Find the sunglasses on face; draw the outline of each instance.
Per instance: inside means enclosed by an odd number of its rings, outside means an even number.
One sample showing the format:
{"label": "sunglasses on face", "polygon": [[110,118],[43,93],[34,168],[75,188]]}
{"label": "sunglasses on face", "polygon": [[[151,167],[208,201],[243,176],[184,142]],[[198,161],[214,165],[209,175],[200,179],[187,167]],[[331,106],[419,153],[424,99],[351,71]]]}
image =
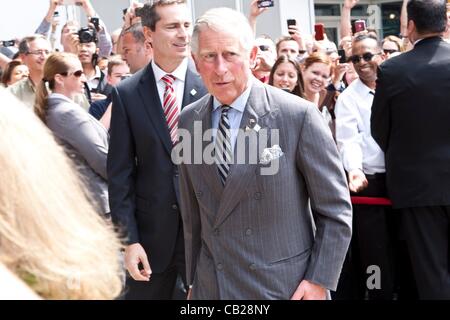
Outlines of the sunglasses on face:
{"label": "sunglasses on face", "polygon": [[77,71],[70,73],[67,72],[59,73],[64,76],[68,76],[73,75],[78,78],[82,76],[84,74],[83,70],[77,70]]}
{"label": "sunglasses on face", "polygon": [[369,52],[367,52],[360,56],[358,55],[354,55],[349,58],[349,62],[350,60],[353,64],[357,64],[360,63],[361,57],[364,61],[368,62],[372,61],[373,57],[380,54],[381,53],[373,54]]}
{"label": "sunglasses on face", "polygon": [[383,49],[384,54],[392,54],[396,52],[398,52],[398,50],[392,49]]}

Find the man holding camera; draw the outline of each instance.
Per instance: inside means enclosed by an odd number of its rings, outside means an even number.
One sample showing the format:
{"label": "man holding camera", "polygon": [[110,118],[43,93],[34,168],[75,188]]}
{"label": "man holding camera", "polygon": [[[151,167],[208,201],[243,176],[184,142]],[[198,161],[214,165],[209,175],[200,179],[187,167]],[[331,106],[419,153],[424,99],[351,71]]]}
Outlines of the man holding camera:
{"label": "man holding camera", "polygon": [[197,100],[207,93],[192,63],[188,58],[190,54],[189,44],[191,36],[191,20],[185,0],[160,0],[150,4],[145,4],[141,12],[145,36],[152,45],[154,57],[153,61],[130,78],[123,81],[113,89],[112,96],[113,100],[108,161],[109,197],[113,222],[120,227],[126,236],[128,245],[125,251],[125,265],[130,275],[126,282],[125,299],[171,299],[179,276],[185,279],[184,237],[178,201],[178,170],[171,160],[171,151],[177,140],[177,130],[179,114],[182,107]]}
{"label": "man holding camera", "polygon": [[91,102],[105,99],[107,95],[111,92],[111,87],[108,83],[105,75],[97,65],[98,54],[97,41],[97,34],[95,29],[90,27],[86,28],[81,28],[78,33],[79,41],[77,48],[80,61],[87,79],[86,86],[86,95],[89,101]]}

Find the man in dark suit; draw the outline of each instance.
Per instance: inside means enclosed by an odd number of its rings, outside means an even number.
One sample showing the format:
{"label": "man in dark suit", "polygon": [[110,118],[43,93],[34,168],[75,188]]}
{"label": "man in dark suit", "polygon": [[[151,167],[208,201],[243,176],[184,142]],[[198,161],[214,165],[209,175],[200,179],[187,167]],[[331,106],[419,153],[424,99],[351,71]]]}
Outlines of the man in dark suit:
{"label": "man in dark suit", "polygon": [[376,93],[372,109],[371,125],[372,135],[386,154],[387,187],[394,207],[399,209],[402,216],[402,226],[410,253],[413,270],[420,299],[450,299],[449,233],[450,221],[450,105],[450,45],[442,40],[441,35],[445,30],[447,21],[445,0],[410,0],[407,5],[408,17],[408,38],[415,45],[413,50],[391,59],[381,65],[378,76]]}
{"label": "man in dark suit", "polygon": [[162,0],[144,6],[141,12],[146,37],[152,44],[155,58],[148,66],[117,86],[112,93],[113,105],[112,109],[111,138],[108,159],[108,172],[111,212],[114,223],[120,227],[127,239],[127,246],[125,252],[125,265],[132,278],[127,278],[126,299],[171,299],[178,275],[185,279],[184,251],[182,226],[178,203],[178,170],[171,160],[171,150],[177,139],[177,124],[181,107],[195,101],[206,93],[203,85],[192,63],[188,60],[191,25],[188,9],[185,0]]}

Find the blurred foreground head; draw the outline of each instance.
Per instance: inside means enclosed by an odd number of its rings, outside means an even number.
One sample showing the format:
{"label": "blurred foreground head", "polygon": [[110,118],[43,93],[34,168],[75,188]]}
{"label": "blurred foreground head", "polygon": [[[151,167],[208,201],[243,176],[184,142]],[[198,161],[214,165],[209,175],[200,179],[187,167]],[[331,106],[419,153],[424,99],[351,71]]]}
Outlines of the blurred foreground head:
{"label": "blurred foreground head", "polygon": [[50,132],[34,114],[6,91],[0,88],[0,187],[0,262],[25,282],[40,296],[47,299],[111,299],[117,297],[121,291],[119,252],[121,245],[110,224],[98,214],[77,175],[69,160]]}

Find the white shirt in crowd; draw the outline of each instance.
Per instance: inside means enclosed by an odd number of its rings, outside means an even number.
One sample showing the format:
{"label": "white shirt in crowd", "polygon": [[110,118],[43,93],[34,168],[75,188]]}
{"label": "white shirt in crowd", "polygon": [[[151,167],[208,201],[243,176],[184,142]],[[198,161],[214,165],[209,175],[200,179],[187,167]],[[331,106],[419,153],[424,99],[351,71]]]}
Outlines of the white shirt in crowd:
{"label": "white shirt in crowd", "polygon": [[[181,112],[181,107],[183,100],[185,81],[188,65],[188,60],[187,58],[171,73],[176,79],[173,84],[174,89],[176,96],[177,106]],[[157,85],[158,92],[162,106],[164,100],[165,84],[162,78],[168,73],[164,71],[152,60],[151,64]]]}
{"label": "white shirt in crowd", "polygon": [[385,172],[385,163],[384,154],[371,135],[370,121],[372,104],[374,96],[374,91],[369,88],[358,78],[339,96],[335,107],[336,119],[336,138],[338,146],[345,169],[349,171],[356,169],[360,169],[366,174],[372,174]]}

